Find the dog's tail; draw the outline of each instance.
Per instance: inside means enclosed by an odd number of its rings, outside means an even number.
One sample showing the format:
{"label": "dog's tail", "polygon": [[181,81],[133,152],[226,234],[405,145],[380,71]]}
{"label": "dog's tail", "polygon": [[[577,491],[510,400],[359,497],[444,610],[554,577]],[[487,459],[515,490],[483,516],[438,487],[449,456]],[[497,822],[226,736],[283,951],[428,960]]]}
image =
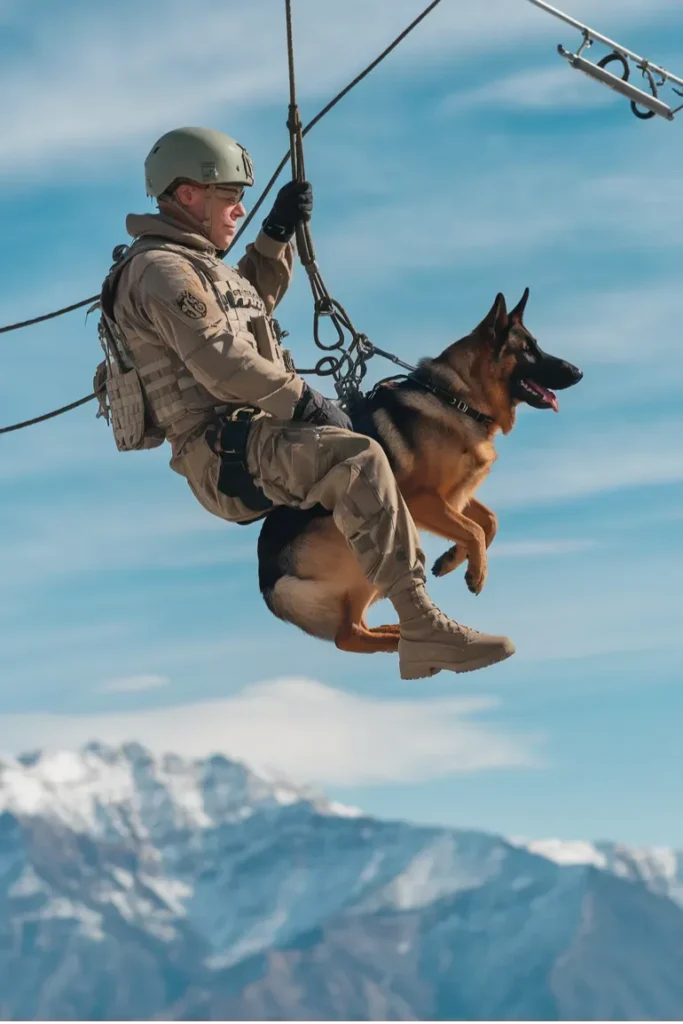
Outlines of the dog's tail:
{"label": "dog's tail", "polygon": [[307,510],[279,507],[270,512],[263,522],[257,545],[260,590],[267,607],[276,617],[295,625],[310,635],[325,640],[334,640],[344,620],[345,591],[329,581],[302,578],[296,574],[296,545],[312,520],[330,515],[328,511],[319,505]]}
{"label": "dog's tail", "polygon": [[276,617],[293,624],[308,634],[319,639],[333,641],[338,634],[344,622],[345,593],[320,581],[303,579],[288,574],[280,578],[272,588],[261,592],[269,609]]}

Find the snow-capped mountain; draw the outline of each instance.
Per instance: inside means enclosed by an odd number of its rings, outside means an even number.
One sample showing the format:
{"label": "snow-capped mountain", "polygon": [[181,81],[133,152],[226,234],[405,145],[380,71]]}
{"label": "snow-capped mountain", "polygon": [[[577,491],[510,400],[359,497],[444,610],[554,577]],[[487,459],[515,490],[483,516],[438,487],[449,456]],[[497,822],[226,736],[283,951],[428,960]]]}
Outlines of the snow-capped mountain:
{"label": "snow-capped mountain", "polygon": [[525,843],[526,848],[561,864],[576,864],[591,865],[610,872],[620,878],[645,884],[651,892],[670,898],[683,907],[683,853],[667,847],[638,848],[607,841],[592,843],[584,841],[566,841],[554,839],[543,839]]}
{"label": "snow-capped mountain", "polygon": [[170,755],[155,759],[142,746],[132,743],[116,749],[92,742],[77,752],[64,751],[53,754],[32,753],[0,761],[0,811],[6,810],[19,815],[38,815],[58,820],[74,830],[109,837],[137,835],[140,840],[152,840],[159,830],[211,827],[222,822],[239,822],[257,811],[269,810],[305,800],[319,813],[358,814],[358,810],[333,803],[309,791],[292,786],[288,781],[271,781],[221,756],[194,762]]}
{"label": "snow-capped mountain", "polygon": [[136,744],[113,749],[92,743],[77,753],[34,754],[0,763],[0,1015],[1,1019],[677,1019],[683,1014],[683,915],[681,857],[669,851],[634,851],[611,844],[522,843],[476,832],[423,827],[373,819],[281,781],[265,779],[220,756],[193,762],[176,757],[155,758]]}

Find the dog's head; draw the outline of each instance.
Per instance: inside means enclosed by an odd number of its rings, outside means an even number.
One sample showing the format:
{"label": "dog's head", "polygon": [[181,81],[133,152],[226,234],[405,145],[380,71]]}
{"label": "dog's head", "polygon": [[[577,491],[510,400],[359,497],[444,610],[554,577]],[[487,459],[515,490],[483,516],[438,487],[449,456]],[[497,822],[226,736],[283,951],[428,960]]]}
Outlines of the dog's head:
{"label": "dog's head", "polygon": [[517,306],[508,313],[504,296],[499,293],[487,315],[475,330],[474,334],[490,355],[489,370],[498,391],[501,387],[506,389],[512,408],[522,402],[534,408],[560,410],[555,392],[572,387],[582,379],[582,371],[567,361],[548,354],[541,349],[536,340],[523,323],[523,316],[530,290],[526,288]]}

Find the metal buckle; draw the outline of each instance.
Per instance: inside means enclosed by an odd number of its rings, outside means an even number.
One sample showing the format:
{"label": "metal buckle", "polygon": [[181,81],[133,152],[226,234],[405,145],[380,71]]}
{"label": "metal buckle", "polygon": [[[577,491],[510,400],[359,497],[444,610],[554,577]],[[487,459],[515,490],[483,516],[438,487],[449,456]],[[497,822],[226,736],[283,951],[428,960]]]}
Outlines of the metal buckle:
{"label": "metal buckle", "polygon": [[254,414],[254,409],[248,405],[243,407],[239,407],[229,414],[226,418],[231,421],[239,421],[242,413],[246,414],[243,419],[247,420],[253,418]]}
{"label": "metal buckle", "polygon": [[207,431],[207,438],[213,451],[218,454],[226,455],[242,456],[242,449],[237,449],[233,446],[227,448],[223,444],[223,437],[227,426],[232,423],[248,424],[255,414],[253,407],[245,406],[236,408],[230,413],[223,413],[219,421],[211,425]]}
{"label": "metal buckle", "polygon": [[466,412],[469,408],[468,404],[464,400],[460,399],[455,403],[455,408],[459,411]]}

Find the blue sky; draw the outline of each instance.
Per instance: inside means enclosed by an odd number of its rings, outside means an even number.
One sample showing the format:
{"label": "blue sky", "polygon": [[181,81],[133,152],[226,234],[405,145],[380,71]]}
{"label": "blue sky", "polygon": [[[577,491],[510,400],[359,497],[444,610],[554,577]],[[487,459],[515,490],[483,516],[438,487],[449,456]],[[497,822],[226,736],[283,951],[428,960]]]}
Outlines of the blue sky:
{"label": "blue sky", "polygon": [[[319,786],[374,813],[538,837],[597,838],[682,846],[683,756],[680,745],[683,563],[683,345],[680,310],[683,209],[680,190],[682,122],[636,121],[625,101],[570,69],[555,53],[558,41],[575,48],[579,36],[521,0],[456,5],[445,0],[408,41],[307,137],[306,164],[315,189],[314,239],[328,287],[374,341],[409,360],[436,353],[477,324],[500,289],[513,304],[527,284],[532,289],[525,320],[544,348],[582,366],[585,381],[560,397],[560,416],[523,409],[514,432],[499,442],[499,460],[480,493],[501,518],[485,591],[474,599],[458,573],[430,585],[443,609],[476,628],[511,635],[518,653],[502,666],[462,678],[444,672],[431,681],[401,682],[393,656],[347,656],[271,618],[257,592],[255,550],[258,529],[228,526],[204,512],[169,466],[167,450],[120,455],[92,405],[0,440],[0,747],[8,751],[127,737],[193,755],[219,749]],[[236,135],[253,154],[259,190],[287,148],[284,17],[272,0],[209,0],[193,25],[175,0],[101,7],[6,0],[0,7],[4,118],[0,202],[4,230],[0,322],[22,319],[96,293],[129,211],[146,211],[141,162],[155,137],[179,124],[208,124]],[[421,9],[413,0],[348,0],[343,6],[294,0],[300,101],[306,121]],[[100,352],[94,324],[79,313],[2,338],[1,422],[24,419],[88,393]],[[568,12],[679,73],[683,72],[683,15],[678,0],[564,0]],[[301,269],[278,314],[300,365],[312,364],[310,291]],[[394,370],[376,359],[368,383]],[[445,545],[425,537],[430,563]]]}

